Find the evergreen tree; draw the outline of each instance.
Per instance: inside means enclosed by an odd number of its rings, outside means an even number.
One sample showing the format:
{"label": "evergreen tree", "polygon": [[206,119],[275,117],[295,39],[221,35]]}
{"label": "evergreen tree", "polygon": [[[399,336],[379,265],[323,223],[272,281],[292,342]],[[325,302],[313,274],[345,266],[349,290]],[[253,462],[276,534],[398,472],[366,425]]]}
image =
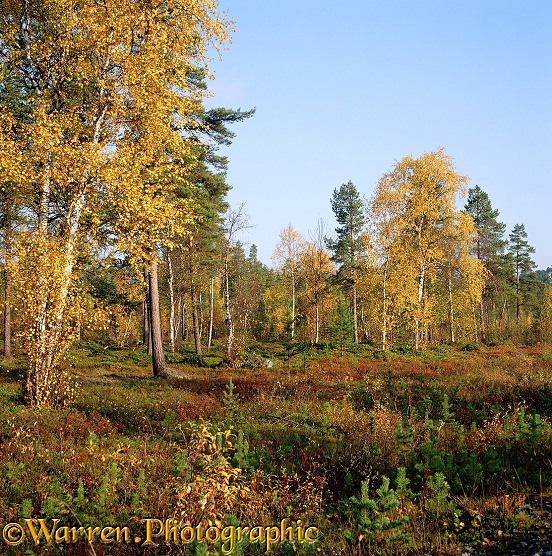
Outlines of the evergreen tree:
{"label": "evergreen tree", "polygon": [[511,274],[511,265],[505,251],[508,241],[504,237],[506,225],[498,221],[499,211],[493,208],[488,194],[477,185],[469,190],[464,212],[472,217],[477,234],[472,250],[472,254],[484,264],[487,271],[485,287],[479,309],[481,326],[484,334],[487,327],[492,318],[493,310],[507,298],[509,287],[508,281]]}
{"label": "evergreen tree", "polygon": [[531,254],[535,252],[534,248],[530,246],[527,240],[527,234],[523,224],[516,224],[509,236],[510,240],[510,244],[508,250],[511,257],[514,269],[515,292],[516,304],[516,321],[519,321],[520,309],[522,305],[529,305],[533,302],[536,288],[536,276],[534,272],[536,265],[531,258]]}
{"label": "evergreen tree", "polygon": [[327,246],[333,253],[332,260],[338,264],[338,277],[349,289],[351,297],[351,305],[353,313],[353,334],[355,343],[359,342],[358,329],[357,306],[357,284],[360,267],[365,248],[361,236],[366,223],[366,218],[364,210],[364,204],[354,184],[350,181],[346,184],[342,184],[339,189],[335,189],[331,201],[332,210],[339,225],[335,230],[337,235],[336,239],[326,239]]}
{"label": "evergreen tree", "polygon": [[340,348],[340,356],[343,360],[345,346],[350,340],[354,325],[352,318],[351,311],[349,306],[342,291],[340,291],[330,324],[330,330],[333,341],[338,343]]}
{"label": "evergreen tree", "polygon": [[[202,333],[202,309],[200,299],[209,297],[209,327],[212,331],[212,299],[211,286],[214,276],[219,273],[221,247],[223,232],[222,214],[229,208],[225,197],[230,189],[226,180],[227,158],[218,154],[218,150],[221,145],[230,145],[235,133],[228,129],[227,124],[243,121],[253,115],[254,110],[246,111],[218,108],[208,110],[199,110],[195,116],[195,123],[190,132],[197,144],[197,162],[187,176],[187,184],[181,186],[178,193],[182,198],[194,198],[199,218],[186,235],[180,238],[178,252],[175,258],[178,274],[183,277],[183,283],[179,284],[179,291],[184,308],[184,293],[189,294],[191,305],[192,327],[196,353],[202,355],[201,339]],[[209,296],[201,296],[209,289]],[[202,88],[204,83],[200,81]]]}
{"label": "evergreen tree", "polygon": [[500,273],[501,260],[503,254],[508,241],[503,238],[505,232],[506,226],[503,222],[498,222],[499,210],[493,209],[488,194],[477,185],[475,187],[468,190],[468,195],[465,207],[465,213],[472,217],[476,229],[478,233],[475,239],[472,251],[474,256],[485,264],[486,269],[495,277]]}

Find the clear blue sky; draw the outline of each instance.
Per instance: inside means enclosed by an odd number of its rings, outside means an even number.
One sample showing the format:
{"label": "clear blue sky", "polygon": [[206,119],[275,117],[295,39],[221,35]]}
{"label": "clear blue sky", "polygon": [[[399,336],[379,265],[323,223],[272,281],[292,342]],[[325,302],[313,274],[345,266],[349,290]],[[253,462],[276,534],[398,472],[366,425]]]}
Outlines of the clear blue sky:
{"label": "clear blue sky", "polygon": [[457,170],[488,193],[509,233],[516,222],[525,224],[530,244],[536,248],[534,259],[540,269],[552,265],[552,12],[552,0],[286,0],[222,0],[220,5],[235,22],[236,33],[221,61],[214,61],[213,99],[207,104],[246,109],[257,107],[255,117],[232,127],[237,135],[232,145],[223,151],[229,158],[230,201],[233,207],[244,201],[253,227],[242,239],[258,246],[260,259],[268,265],[280,231],[290,223],[307,238],[321,217],[326,220],[332,232],[336,225],[330,205],[333,190],[351,179],[363,196],[370,197],[379,178],[406,155],[418,156],[443,146],[455,161]]}

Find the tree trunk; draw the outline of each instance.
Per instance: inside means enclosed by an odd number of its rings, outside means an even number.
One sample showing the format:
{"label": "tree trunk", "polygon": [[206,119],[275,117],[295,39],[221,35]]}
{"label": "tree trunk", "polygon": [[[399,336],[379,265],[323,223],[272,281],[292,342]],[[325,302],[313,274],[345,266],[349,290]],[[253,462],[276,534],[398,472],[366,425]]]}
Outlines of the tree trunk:
{"label": "tree trunk", "polygon": [[485,342],[487,337],[487,332],[486,334],[487,328],[485,320],[484,305],[483,293],[481,296],[480,305],[479,310],[480,308],[480,320],[481,334],[481,338],[482,342]]}
{"label": "tree trunk", "polygon": [[474,322],[474,337],[475,343],[478,343],[479,339],[478,335],[477,322],[475,305],[472,301],[473,324]]}
{"label": "tree trunk", "polygon": [[316,299],[315,310],[315,343],[316,345],[319,341],[319,322],[320,318],[319,313],[319,303],[318,299]]}
{"label": "tree trunk", "polygon": [[449,308],[450,330],[450,339],[451,343],[455,343],[454,319],[453,297],[452,290],[452,269],[449,264],[448,273],[448,282],[449,304]]}
{"label": "tree trunk", "polygon": [[387,338],[388,333],[387,300],[387,277],[388,271],[389,259],[390,258],[386,257],[383,276],[382,301],[382,351],[386,351],[388,345]]}
{"label": "tree trunk", "polygon": [[295,334],[295,307],[296,303],[295,280],[295,275],[292,267],[291,275],[292,287],[292,300],[291,323],[291,340],[294,340]]}
{"label": "tree trunk", "polygon": [[207,347],[210,348],[212,344],[213,331],[214,315],[214,278],[210,279],[209,303],[210,306],[209,317],[208,343]]}
{"label": "tree trunk", "polygon": [[520,311],[520,271],[519,266],[516,262],[516,323],[520,322],[519,321]]}
{"label": "tree trunk", "polygon": [[186,300],[184,296],[183,295],[182,302],[182,320],[181,324],[182,328],[182,340],[187,342],[188,338],[188,322],[187,309]]}
{"label": "tree trunk", "polygon": [[42,233],[42,226],[47,226],[41,222],[36,240],[42,252],[48,256],[59,256],[62,269],[59,277],[54,278],[54,282],[45,284],[43,275],[38,277],[37,287],[38,291],[50,288],[56,288],[56,300],[52,306],[48,305],[49,292],[44,290],[40,305],[36,310],[36,324],[34,329],[32,346],[27,355],[28,359],[26,389],[27,398],[31,406],[55,405],[65,403],[69,395],[69,386],[65,372],[57,366],[68,348],[67,339],[63,336],[67,330],[66,316],[76,257],[75,252],[82,213],[85,203],[84,184],[88,178],[84,177],[81,191],[69,208],[67,219],[67,232],[61,253],[56,249],[51,251],[52,241]]}
{"label": "tree trunk", "polygon": [[192,283],[190,289],[192,308],[193,331],[196,354],[200,356],[202,355],[201,337],[201,333],[200,316],[198,311],[198,307],[197,294],[195,284]]}
{"label": "tree trunk", "polygon": [[178,302],[176,311],[175,338],[178,338],[182,321],[182,308],[183,298],[182,294],[180,294],[178,300]]}
{"label": "tree trunk", "polygon": [[415,351],[419,351],[420,339],[420,316],[422,309],[422,303],[424,290],[425,272],[425,265],[421,264],[420,270],[420,274],[418,287],[417,308],[418,314],[415,320]]}
{"label": "tree trunk", "polygon": [[[42,273],[37,277],[36,288],[41,295],[40,304],[33,310],[35,323],[32,338],[32,345],[27,351],[27,371],[26,394],[29,403],[34,406],[64,404],[71,398],[71,390],[66,371],[58,366],[69,346],[68,338],[71,332],[71,324],[68,320],[67,313],[71,300],[69,294],[72,283],[82,214],[85,209],[90,175],[89,169],[84,170],[80,177],[75,179],[76,187],[75,195],[68,205],[65,230],[62,240],[48,236],[49,207],[51,198],[52,153],[46,148],[39,204],[38,224],[35,239],[39,252],[47,257],[55,256],[59,261],[61,270],[60,274],[50,272],[50,276],[46,276]],[[107,101],[96,115],[91,143],[97,146],[109,105]],[[50,288],[55,289],[55,301],[49,304]],[[44,266],[50,268],[50,260]],[[108,57],[105,68],[110,63]]]}
{"label": "tree trunk", "polygon": [[228,363],[232,363],[234,356],[234,326],[230,306],[229,276],[229,267],[228,254],[225,259],[224,272],[224,288],[225,310],[225,323],[228,328],[228,337],[226,345],[225,356]]}
{"label": "tree trunk", "polygon": [[170,307],[169,324],[169,344],[171,353],[175,353],[175,331],[176,327],[175,320],[175,310],[174,287],[174,281],[172,263],[169,250],[167,252],[168,274],[169,298]]}
{"label": "tree trunk", "polygon": [[198,328],[199,336],[200,340],[201,340],[203,328],[203,303],[201,291],[199,291],[197,303],[198,311]]}
{"label": "tree trunk", "polygon": [[12,202],[8,201],[6,205],[6,216],[4,240],[5,246],[5,284],[4,315],[4,358],[9,360],[12,357],[11,350],[11,271],[9,265],[11,258],[12,230]]}
{"label": "tree trunk", "polygon": [[152,357],[153,377],[160,378],[167,375],[167,367],[164,355],[162,340],[161,319],[159,301],[157,263],[153,262],[149,272],[149,308],[152,345]]}
{"label": "tree trunk", "polygon": [[44,237],[46,237],[48,225],[49,213],[49,207],[51,191],[51,179],[50,175],[51,169],[51,154],[48,149],[46,152],[46,159],[47,161],[44,168],[44,179],[42,183],[39,206],[38,223],[38,229],[40,234]]}
{"label": "tree trunk", "polygon": [[145,283],[145,298],[143,302],[143,335],[142,339],[143,345],[147,346],[147,353],[150,357],[152,354],[151,320],[150,309],[150,294],[149,277],[149,273],[145,267],[143,272]]}
{"label": "tree trunk", "polygon": [[4,358],[9,360],[12,356],[11,351],[11,310],[10,306],[11,300],[11,285],[10,272],[6,267],[5,284],[5,292],[4,315]]}

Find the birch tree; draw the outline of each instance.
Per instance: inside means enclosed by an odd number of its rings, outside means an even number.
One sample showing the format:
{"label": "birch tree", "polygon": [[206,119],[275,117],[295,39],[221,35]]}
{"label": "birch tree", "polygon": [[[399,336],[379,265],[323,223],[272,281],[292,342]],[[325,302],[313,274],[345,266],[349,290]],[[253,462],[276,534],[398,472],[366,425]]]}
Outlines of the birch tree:
{"label": "birch tree", "polygon": [[175,0],[101,0],[31,0],[24,2],[10,0],[0,3],[0,61],[4,75],[17,82],[28,111],[22,119],[11,106],[3,106],[0,128],[0,171],[24,192],[28,210],[35,214],[35,222],[21,242],[16,257],[14,287],[24,309],[24,341],[27,357],[27,398],[32,405],[64,403],[66,381],[61,364],[80,314],[77,272],[78,257],[102,226],[107,212],[114,218],[119,248],[156,263],[154,246],[168,242],[175,231],[189,223],[193,214],[193,202],[176,198],[173,191],[186,176],[185,162],[193,156],[188,138],[193,117],[206,91],[193,78],[192,68],[206,71],[208,46],[220,44],[228,39],[228,24],[217,13],[214,0],[190,0],[183,4]]}
{"label": "birch tree", "polygon": [[[410,156],[403,158],[390,173],[382,177],[371,205],[372,219],[376,224],[376,233],[373,241],[380,253],[379,259],[382,270],[382,280],[385,285],[383,299],[382,336],[385,337],[389,322],[388,305],[392,302],[410,321],[413,337],[413,343],[416,350],[429,340],[430,327],[434,322],[437,285],[440,279],[449,295],[444,307],[448,306],[449,330],[453,336],[455,302],[452,275],[454,258],[454,267],[465,279],[462,287],[470,288],[470,299],[479,301],[482,282],[474,279],[472,274],[479,275],[483,272],[482,265],[475,263],[469,252],[475,236],[472,219],[460,213],[455,206],[456,200],[463,192],[468,179],[456,172],[451,158],[441,149],[432,153],[426,153],[417,159]],[[394,283],[392,294],[387,285]]]}
{"label": "birch tree", "polygon": [[245,206],[243,203],[236,209],[228,209],[225,216],[224,231],[222,286],[224,301],[225,322],[228,332],[227,340],[225,348],[225,359],[228,364],[235,365],[237,361],[235,327],[231,295],[231,260],[232,250],[235,245],[237,233],[250,227],[249,222],[249,218],[245,211]]}
{"label": "birch tree", "polygon": [[303,237],[290,224],[279,233],[279,241],[274,251],[272,258],[275,269],[279,271],[289,282],[290,294],[290,336],[293,341],[295,337],[296,319],[297,285],[297,277],[301,250],[303,249],[304,241]]}
{"label": "birch tree", "polygon": [[335,265],[331,259],[325,247],[324,237],[325,235],[325,227],[323,221],[319,221],[318,227],[310,241],[305,242],[300,252],[299,265],[300,276],[304,282],[304,290],[303,295],[306,301],[307,308],[314,308],[314,322],[312,328],[315,330],[311,339],[316,344],[320,341],[320,333],[323,310],[330,295],[330,280],[335,274]]}

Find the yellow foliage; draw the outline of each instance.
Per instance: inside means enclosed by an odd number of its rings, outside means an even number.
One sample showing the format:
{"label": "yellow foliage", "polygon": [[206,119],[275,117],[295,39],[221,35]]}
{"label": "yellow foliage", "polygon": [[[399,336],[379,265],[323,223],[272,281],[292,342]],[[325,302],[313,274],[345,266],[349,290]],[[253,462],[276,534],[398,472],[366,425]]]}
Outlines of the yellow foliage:
{"label": "yellow foliage", "polygon": [[545,284],[543,292],[543,298],[537,323],[538,340],[545,344],[549,344],[552,340],[552,287]]}
{"label": "yellow foliage", "polygon": [[233,448],[233,442],[234,438],[229,431],[219,432],[214,434],[205,427],[195,430],[184,455],[187,463],[185,476],[181,477],[177,485],[177,509],[180,518],[183,523],[207,525],[216,521],[225,522],[226,514],[235,513],[239,504],[244,502],[248,492],[245,482],[241,475],[241,469],[232,467],[225,454]]}
{"label": "yellow foliage", "polygon": [[370,243],[372,263],[379,277],[374,280],[380,293],[379,310],[383,348],[388,347],[390,335],[400,318],[411,330],[415,348],[425,341],[431,327],[438,325],[440,319],[450,326],[450,338],[454,339],[454,317],[469,315],[481,297],[485,272],[483,265],[468,254],[476,234],[472,219],[455,208],[456,199],[464,192],[468,179],[455,171],[452,159],[440,149],[432,153],[425,153],[417,159],[408,156],[401,160],[389,174],[384,175],[378,184],[375,195],[370,204],[370,213],[373,239]]}
{"label": "yellow foliage", "polygon": [[[176,196],[198,151],[198,142],[190,137],[197,125],[196,115],[206,91],[196,84],[200,74],[207,75],[208,48],[224,44],[229,39],[230,23],[218,14],[215,0],[159,1],[147,0],[37,0],[29,3],[12,0],[0,3],[0,37],[5,79],[15,79],[27,87],[9,114],[11,104],[6,104],[0,117],[0,180],[18,188],[18,200],[28,213],[38,216],[18,255],[18,295],[25,308],[25,334],[29,365],[29,399],[36,404],[51,403],[50,374],[59,363],[75,332],[74,321],[79,305],[75,300],[75,266],[80,247],[90,243],[98,231],[117,239],[118,247],[143,260],[155,257],[155,243],[170,243],[173,236],[184,231],[195,218],[193,201]],[[21,105],[29,108],[23,118],[19,111]]]}

